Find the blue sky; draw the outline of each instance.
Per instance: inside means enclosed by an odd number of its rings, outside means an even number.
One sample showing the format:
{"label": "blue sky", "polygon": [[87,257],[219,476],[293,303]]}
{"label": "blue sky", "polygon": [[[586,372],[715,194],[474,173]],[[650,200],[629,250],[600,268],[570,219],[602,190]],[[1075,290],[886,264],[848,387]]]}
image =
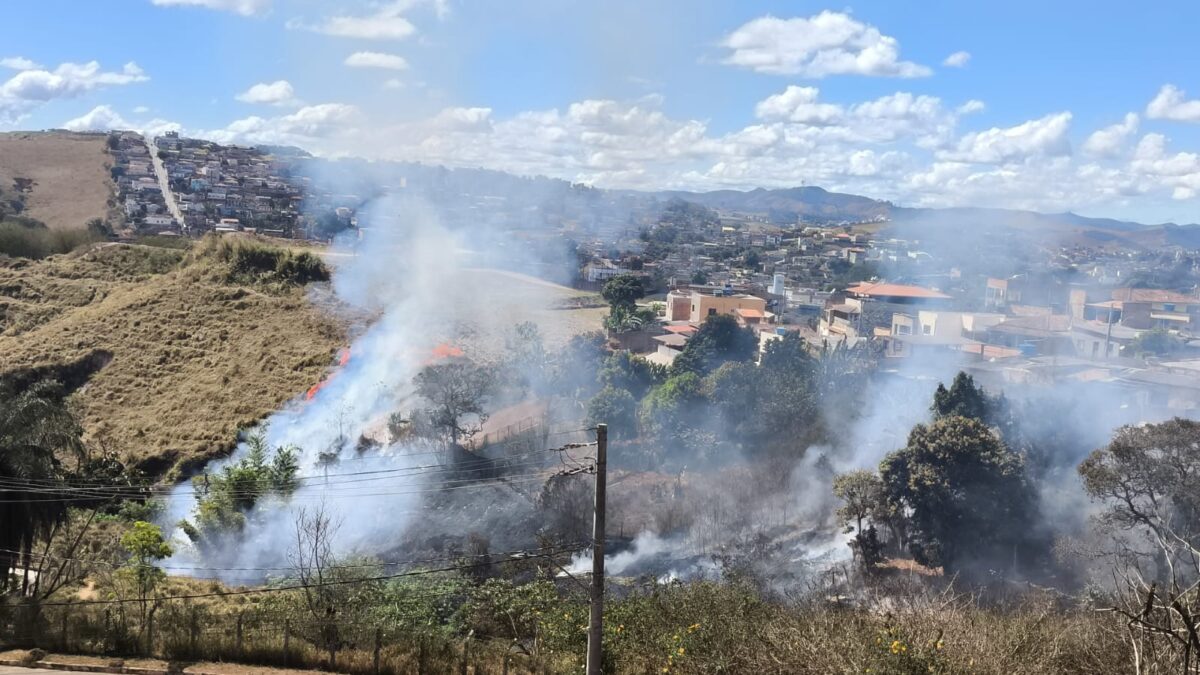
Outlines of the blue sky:
{"label": "blue sky", "polygon": [[813,184],[911,204],[1004,206],[1156,220],[1200,221],[1200,76],[1185,48],[1200,17],[1200,3],[1028,2],[985,3],[884,1],[837,5],[808,2],[603,2],[443,0],[43,0],[5,7],[10,29],[0,50],[0,130],[60,127],[170,129],[230,142],[296,144],[322,154],[417,160],[543,174],[615,187],[712,189]]}

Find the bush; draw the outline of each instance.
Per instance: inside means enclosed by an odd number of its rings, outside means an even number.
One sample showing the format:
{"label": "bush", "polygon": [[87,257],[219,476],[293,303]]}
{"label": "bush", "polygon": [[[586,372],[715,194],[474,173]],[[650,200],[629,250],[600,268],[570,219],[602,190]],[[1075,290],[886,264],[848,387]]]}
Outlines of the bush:
{"label": "bush", "polygon": [[301,285],[318,281],[327,281],[330,277],[329,269],[319,257],[308,251],[294,251],[270,245],[245,237],[222,237],[211,235],[201,241],[195,248],[195,257],[214,259],[229,266],[227,277],[230,282],[251,284],[256,283],[291,285]]}
{"label": "bush", "polygon": [[51,255],[69,252],[80,246],[101,240],[105,238],[92,228],[80,230],[51,230],[39,221],[26,217],[9,215],[0,222],[0,254],[33,259],[41,259]]}

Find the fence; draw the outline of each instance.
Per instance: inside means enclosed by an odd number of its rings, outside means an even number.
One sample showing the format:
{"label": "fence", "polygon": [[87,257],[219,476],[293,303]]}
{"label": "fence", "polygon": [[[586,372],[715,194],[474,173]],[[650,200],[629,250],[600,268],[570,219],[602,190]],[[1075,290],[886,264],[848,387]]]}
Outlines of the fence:
{"label": "fence", "polygon": [[174,662],[230,662],[279,667],[319,669],[362,675],[398,675],[402,673],[455,673],[463,675],[526,673],[539,675],[556,671],[551,662],[529,656],[514,642],[451,638],[430,628],[420,628],[287,618],[255,608],[229,612],[213,611],[197,604],[165,602],[156,607],[148,606],[143,620],[140,604],[104,606],[82,602],[41,607],[25,605],[6,608],[8,616],[0,615],[0,646],[34,648],[60,653],[129,658],[156,658]]}

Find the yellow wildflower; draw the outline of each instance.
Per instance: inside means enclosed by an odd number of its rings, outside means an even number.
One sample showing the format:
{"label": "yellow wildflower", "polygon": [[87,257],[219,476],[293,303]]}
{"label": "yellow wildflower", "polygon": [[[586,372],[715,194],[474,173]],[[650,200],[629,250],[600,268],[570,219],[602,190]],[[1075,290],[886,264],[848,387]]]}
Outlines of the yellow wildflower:
{"label": "yellow wildflower", "polygon": [[891,643],[890,648],[891,653],[895,654],[899,654],[903,651],[904,647],[903,643],[898,640],[896,640]]}
{"label": "yellow wildflower", "polygon": [[679,647],[677,651],[678,655],[683,656],[685,653],[685,648],[683,647]]}

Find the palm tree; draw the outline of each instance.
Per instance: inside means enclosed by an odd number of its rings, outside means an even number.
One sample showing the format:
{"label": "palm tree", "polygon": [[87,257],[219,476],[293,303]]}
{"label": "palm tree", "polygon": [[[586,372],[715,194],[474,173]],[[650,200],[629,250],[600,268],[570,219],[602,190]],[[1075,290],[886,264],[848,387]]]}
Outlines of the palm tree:
{"label": "palm tree", "polygon": [[80,454],[80,428],[65,406],[63,386],[51,380],[43,380],[22,388],[0,379],[0,591],[8,591],[11,574],[18,566],[28,570],[31,548],[38,537],[48,535],[51,529],[65,519],[68,505],[59,457],[60,453]]}

